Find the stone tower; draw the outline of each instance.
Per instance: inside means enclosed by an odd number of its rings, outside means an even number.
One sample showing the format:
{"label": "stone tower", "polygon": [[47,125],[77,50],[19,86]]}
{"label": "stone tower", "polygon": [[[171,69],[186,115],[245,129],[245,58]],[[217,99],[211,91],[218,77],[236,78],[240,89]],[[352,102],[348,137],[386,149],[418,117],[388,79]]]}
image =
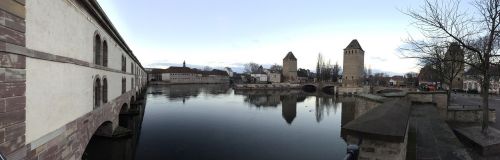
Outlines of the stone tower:
{"label": "stone tower", "polygon": [[[448,67],[454,67],[454,69],[449,69],[450,74],[456,74],[452,82],[453,83],[451,87],[449,85],[448,88],[451,89],[463,89],[463,85],[464,71],[465,70],[464,65],[462,62],[456,62],[459,61],[464,61],[464,51],[457,42],[450,43],[450,47],[449,45],[447,52],[445,54],[445,59],[450,60],[447,62],[445,62],[445,68]],[[451,61],[453,62],[448,62]]]}
{"label": "stone tower", "polygon": [[364,73],[364,51],[361,47],[359,43],[356,39],[355,39],[350,42],[350,43],[344,50],[343,72],[343,74],[342,83],[343,87],[361,87],[362,85],[362,81]]}
{"label": "stone tower", "polygon": [[295,56],[294,56],[292,52],[289,52],[285,57],[283,60],[283,73],[284,82],[293,82],[297,81],[297,60]]}

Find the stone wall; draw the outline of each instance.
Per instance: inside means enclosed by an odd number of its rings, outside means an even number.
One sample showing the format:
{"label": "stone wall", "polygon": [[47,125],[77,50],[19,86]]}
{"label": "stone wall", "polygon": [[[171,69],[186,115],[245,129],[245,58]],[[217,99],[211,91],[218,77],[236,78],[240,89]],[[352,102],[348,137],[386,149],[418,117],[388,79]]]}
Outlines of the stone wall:
{"label": "stone wall", "polygon": [[[479,109],[467,109],[453,108],[449,108],[447,112],[447,116],[446,120],[448,121],[465,122],[481,122],[482,120],[482,113],[483,113],[482,109],[478,108]],[[494,109],[490,109],[489,114],[488,113],[489,116],[488,120],[493,123],[497,122],[496,121],[496,112]]]}
{"label": "stone wall", "polygon": [[378,96],[369,94],[361,94],[355,96],[355,110],[354,119],[355,119],[364,114],[377,107],[386,101],[387,100],[383,97]]}
{"label": "stone wall", "polygon": [[119,123],[119,116],[122,106],[129,107],[132,102],[130,101],[132,96],[135,96],[135,91],[133,89],[99,108],[90,112],[42,137],[26,145],[28,149],[26,159],[47,160],[78,160],[82,157],[87,145],[94,134],[98,134],[98,129],[105,127],[106,123],[111,123],[112,125],[109,132],[113,132]]}
{"label": "stone wall", "polygon": [[[362,142],[360,146],[359,151],[358,160],[402,160],[406,159],[407,148],[408,136],[406,135],[403,142],[391,141],[386,141],[367,138],[362,139]],[[349,144],[357,144],[359,141],[359,139],[353,136],[347,136],[345,141]]]}
{"label": "stone wall", "polygon": [[434,103],[438,109],[447,109],[447,97],[446,92],[408,92],[407,96],[411,102],[424,103]]}
{"label": "stone wall", "polygon": [[16,53],[21,52],[25,54],[27,52],[22,50],[26,45],[25,30],[26,32],[25,21],[25,0],[2,0],[0,3],[0,153],[10,160],[20,159],[26,155],[25,139],[26,125],[25,121],[26,117],[26,98],[25,94],[26,90],[26,57]]}

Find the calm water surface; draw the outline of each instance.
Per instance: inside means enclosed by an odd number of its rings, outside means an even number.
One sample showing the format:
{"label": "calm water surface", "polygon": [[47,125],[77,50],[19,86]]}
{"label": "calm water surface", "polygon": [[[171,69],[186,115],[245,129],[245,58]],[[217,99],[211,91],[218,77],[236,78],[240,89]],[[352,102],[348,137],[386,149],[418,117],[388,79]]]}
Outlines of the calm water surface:
{"label": "calm water surface", "polygon": [[193,160],[203,159],[226,160],[244,159],[249,160],[263,159],[310,160],[331,160],[342,159],[345,155],[346,142],[341,137],[340,125],[348,120],[349,116],[342,117],[342,103],[333,96],[310,94],[299,91],[235,91],[224,85],[174,85],[172,86],[152,86],[148,88],[147,100],[143,117],[137,119],[132,123],[137,126],[136,134],[130,138],[119,140],[99,140],[91,143],[91,145],[101,146],[93,148],[102,152],[110,149],[113,155],[106,159],[128,159],[153,160],[160,159]]}

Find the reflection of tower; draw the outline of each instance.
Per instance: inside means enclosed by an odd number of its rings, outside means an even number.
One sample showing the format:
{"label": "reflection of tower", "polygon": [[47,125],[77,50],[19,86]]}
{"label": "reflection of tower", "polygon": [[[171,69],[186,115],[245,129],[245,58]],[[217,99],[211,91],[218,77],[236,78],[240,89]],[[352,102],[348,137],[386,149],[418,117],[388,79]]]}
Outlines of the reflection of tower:
{"label": "reflection of tower", "polygon": [[342,104],[341,121],[341,126],[342,126],[353,120],[354,120],[355,116],[355,102],[353,101],[343,101]]}
{"label": "reflection of tower", "polygon": [[317,96],[316,95],[315,106],[316,112],[315,110],[316,121],[319,122],[323,119],[322,110],[321,108],[320,110],[321,105],[320,104],[320,98]]}
{"label": "reflection of tower", "polygon": [[293,95],[286,95],[282,97],[282,115],[288,124],[291,124],[294,119],[296,116],[297,97]]}

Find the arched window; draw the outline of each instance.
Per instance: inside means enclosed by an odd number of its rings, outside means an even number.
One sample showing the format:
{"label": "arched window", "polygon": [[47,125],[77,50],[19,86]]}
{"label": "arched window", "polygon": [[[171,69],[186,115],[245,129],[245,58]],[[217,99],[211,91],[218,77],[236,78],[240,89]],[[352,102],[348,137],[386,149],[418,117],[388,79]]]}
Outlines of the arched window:
{"label": "arched window", "polygon": [[124,78],[122,78],[122,94],[126,92],[126,79]]}
{"label": "arched window", "polygon": [[107,103],[108,101],[108,91],[107,78],[103,78],[102,94],[102,98],[104,103]]}
{"label": "arched window", "polygon": [[100,65],[101,63],[101,38],[97,33],[94,38],[94,63]]}
{"label": "arched window", "polygon": [[101,103],[101,83],[99,78],[95,78],[97,79],[94,82],[94,109],[99,107]]}
{"label": "arched window", "polygon": [[103,61],[102,65],[106,67],[108,66],[108,46],[106,41],[104,41],[103,44],[103,51],[102,53],[103,59],[102,63]]}

